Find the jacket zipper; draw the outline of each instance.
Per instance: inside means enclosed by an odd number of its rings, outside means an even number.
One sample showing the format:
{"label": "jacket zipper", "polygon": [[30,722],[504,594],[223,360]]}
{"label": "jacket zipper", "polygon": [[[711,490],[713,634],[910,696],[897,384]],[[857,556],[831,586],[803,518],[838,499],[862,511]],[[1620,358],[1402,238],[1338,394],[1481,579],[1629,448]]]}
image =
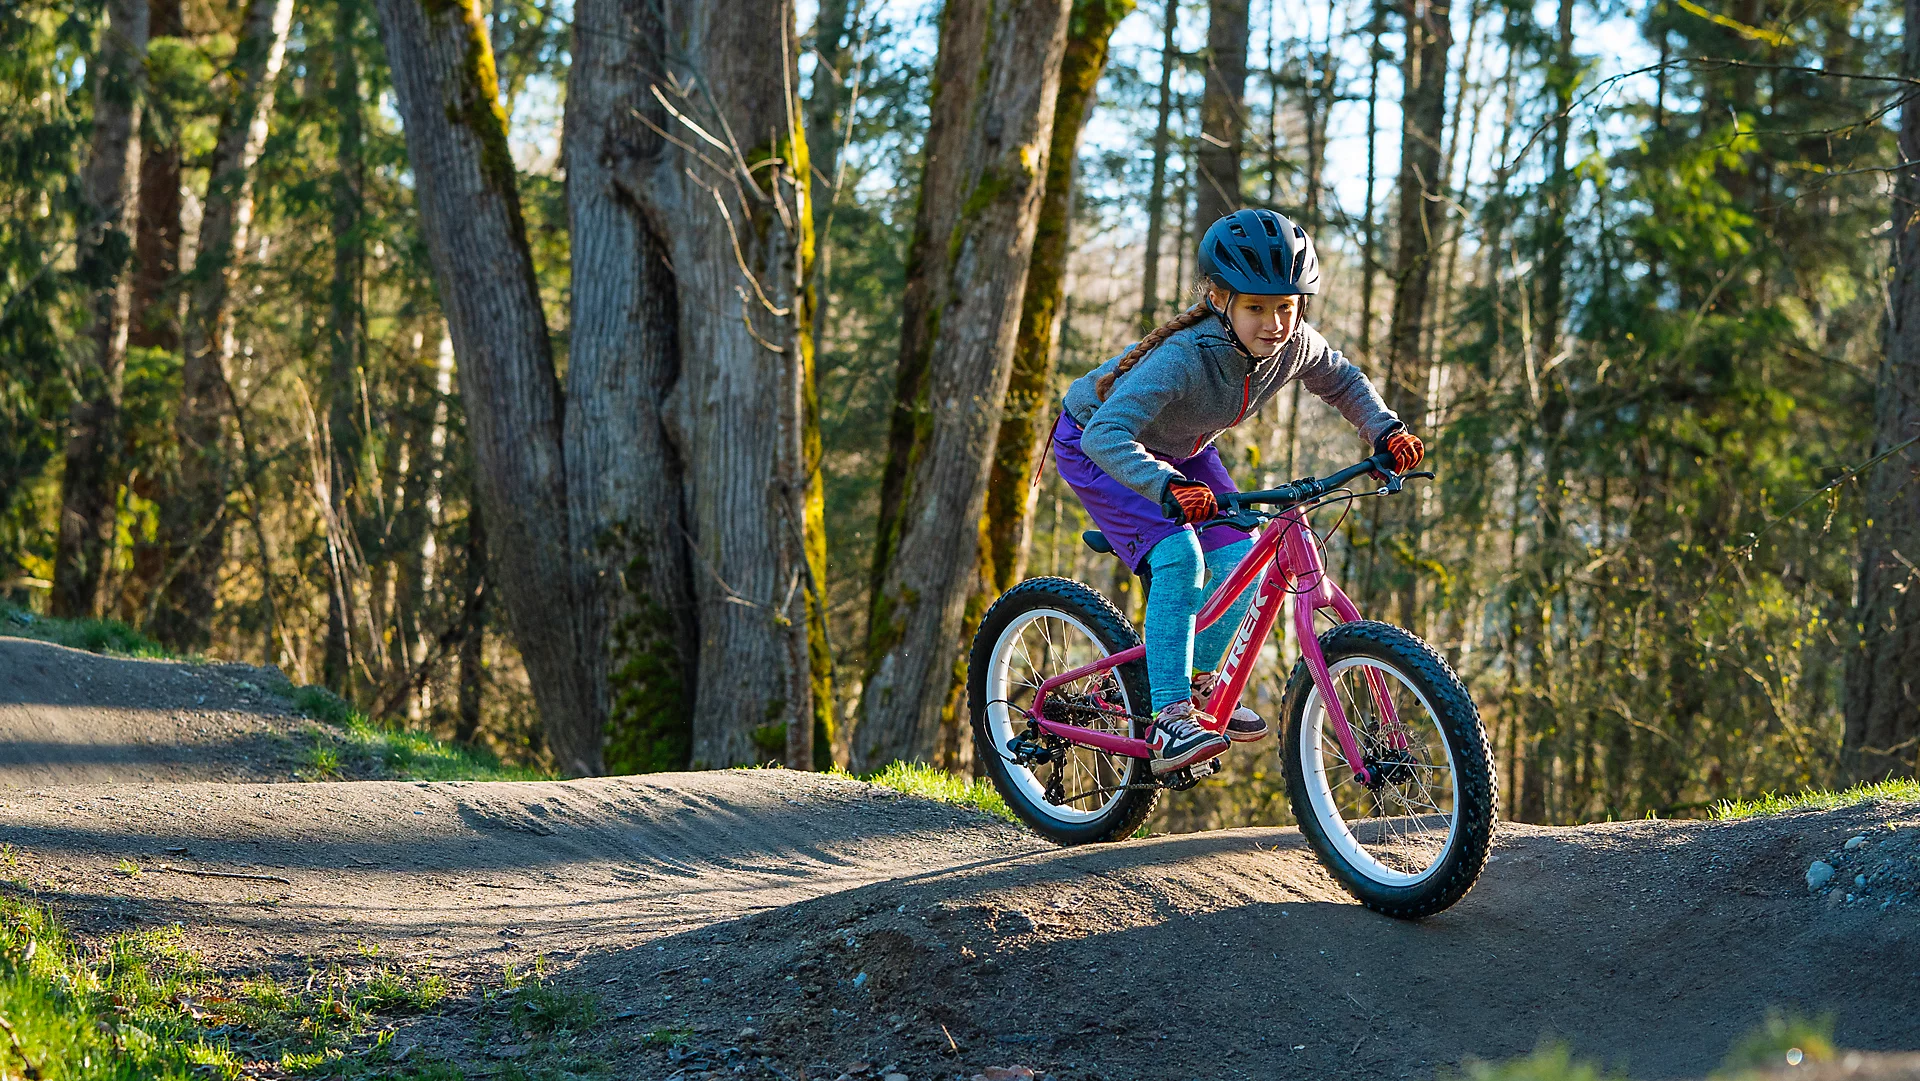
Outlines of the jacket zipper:
{"label": "jacket zipper", "polygon": [[[1237,425],[1244,417],[1250,401],[1250,394],[1251,372],[1243,384],[1243,401],[1239,411],[1234,420],[1227,426],[1230,428]],[[1206,437],[1202,436],[1196,440],[1192,453],[1197,454],[1206,441]]]}

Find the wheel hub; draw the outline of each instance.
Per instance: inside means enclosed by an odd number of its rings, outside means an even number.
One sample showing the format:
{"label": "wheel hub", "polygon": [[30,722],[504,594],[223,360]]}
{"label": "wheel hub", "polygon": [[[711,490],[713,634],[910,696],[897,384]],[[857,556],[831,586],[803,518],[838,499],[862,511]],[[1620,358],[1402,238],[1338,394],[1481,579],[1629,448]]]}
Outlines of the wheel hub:
{"label": "wheel hub", "polygon": [[1418,760],[1406,749],[1389,749],[1377,755],[1367,757],[1364,763],[1369,777],[1368,787],[1376,791],[1386,784],[1405,784],[1413,781]]}

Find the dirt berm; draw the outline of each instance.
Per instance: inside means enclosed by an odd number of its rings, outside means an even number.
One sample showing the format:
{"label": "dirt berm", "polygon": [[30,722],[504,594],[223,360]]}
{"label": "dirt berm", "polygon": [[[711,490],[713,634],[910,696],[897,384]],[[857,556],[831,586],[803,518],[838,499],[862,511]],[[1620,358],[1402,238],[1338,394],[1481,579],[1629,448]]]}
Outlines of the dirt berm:
{"label": "dirt berm", "polygon": [[[560,981],[598,994],[604,1020],[580,1040],[617,1077],[832,1077],[860,1062],[921,1080],[1022,1063],[1061,1078],[1424,1078],[1466,1059],[1517,1056],[1552,1038],[1644,1079],[1704,1075],[1772,1010],[1833,1018],[1838,1045],[1872,1051],[1920,1050],[1920,909],[1899,866],[1920,835],[1920,806],[1885,804],[1728,823],[1641,822],[1562,829],[1505,825],[1481,884],[1454,910],[1414,925],[1364,911],[1334,886],[1293,829],[1242,829],[1061,851],[996,820],[845,779],[767,769],[551,783],[49,784],[0,791],[0,841],[17,849],[15,876],[92,933],[177,921],[216,966],[303,976],[310,964],[402,963],[435,968],[467,987],[544,956]],[[506,1048],[480,1044],[460,1006],[413,1022],[395,1042],[454,1057],[476,1074],[500,1069]],[[1812,893],[1804,878],[1812,860],[1857,861],[1867,887]],[[13,685],[0,667],[0,701]]]}

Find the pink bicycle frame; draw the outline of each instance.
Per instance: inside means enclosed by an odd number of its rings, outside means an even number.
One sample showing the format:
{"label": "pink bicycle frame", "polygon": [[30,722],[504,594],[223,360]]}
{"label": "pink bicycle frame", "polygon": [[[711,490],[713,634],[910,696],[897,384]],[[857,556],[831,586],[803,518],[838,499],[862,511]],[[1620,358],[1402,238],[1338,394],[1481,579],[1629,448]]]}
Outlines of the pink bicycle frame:
{"label": "pink bicycle frame", "polygon": [[[1294,511],[1275,518],[1261,529],[1250,552],[1208,599],[1197,616],[1198,629],[1215,623],[1244,590],[1258,582],[1256,592],[1222,661],[1216,686],[1204,707],[1214,731],[1222,731],[1240,699],[1259,650],[1289,599],[1301,653],[1325,706],[1341,751],[1362,784],[1370,781],[1363,754],[1339,700],[1313,628],[1314,613],[1330,608],[1341,622],[1360,620],[1358,608],[1326,574],[1318,540],[1301,515]],[[1043,681],[1028,713],[1041,729],[1075,744],[1122,756],[1149,759],[1153,751],[1145,740],[1046,719],[1042,710],[1047,694],[1064,685],[1145,657],[1144,645],[1138,645]],[[1366,674],[1370,690],[1395,747],[1406,740],[1382,675],[1370,667]]]}

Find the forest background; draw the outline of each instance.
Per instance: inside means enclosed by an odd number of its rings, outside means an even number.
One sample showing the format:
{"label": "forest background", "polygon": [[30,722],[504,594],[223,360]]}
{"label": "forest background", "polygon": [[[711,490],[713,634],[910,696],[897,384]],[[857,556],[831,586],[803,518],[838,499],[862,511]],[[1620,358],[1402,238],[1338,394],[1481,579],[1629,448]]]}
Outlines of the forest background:
{"label": "forest background", "polygon": [[[1079,577],[1137,610],[1135,583],[1078,541],[1087,520],[1038,452],[1066,383],[1190,303],[1196,236],[1224,208],[1272,205],[1311,230],[1327,271],[1311,318],[1428,441],[1435,485],[1320,519],[1333,569],[1364,610],[1416,627],[1467,679],[1494,740],[1506,816],[1542,823],[1694,813],[1723,798],[1916,771],[1920,672],[1920,549],[1920,352],[1905,238],[1914,159],[1899,134],[1917,67],[1908,11],[1884,0],[1582,2],[1295,0],[819,0],[818,4],[474,0],[17,0],[0,15],[0,588],[19,610],[124,620],[173,648],[273,664],[386,716],[573,774],[780,761],[870,769],[899,758],[970,769],[959,648],[990,597],[1027,573]],[[1220,442],[1243,486],[1345,466],[1366,451],[1336,415],[1293,388]],[[1174,805],[1174,828],[1288,821],[1275,762],[1251,754]],[[1293,647],[1276,636],[1253,683],[1257,709],[1275,718]]]}

